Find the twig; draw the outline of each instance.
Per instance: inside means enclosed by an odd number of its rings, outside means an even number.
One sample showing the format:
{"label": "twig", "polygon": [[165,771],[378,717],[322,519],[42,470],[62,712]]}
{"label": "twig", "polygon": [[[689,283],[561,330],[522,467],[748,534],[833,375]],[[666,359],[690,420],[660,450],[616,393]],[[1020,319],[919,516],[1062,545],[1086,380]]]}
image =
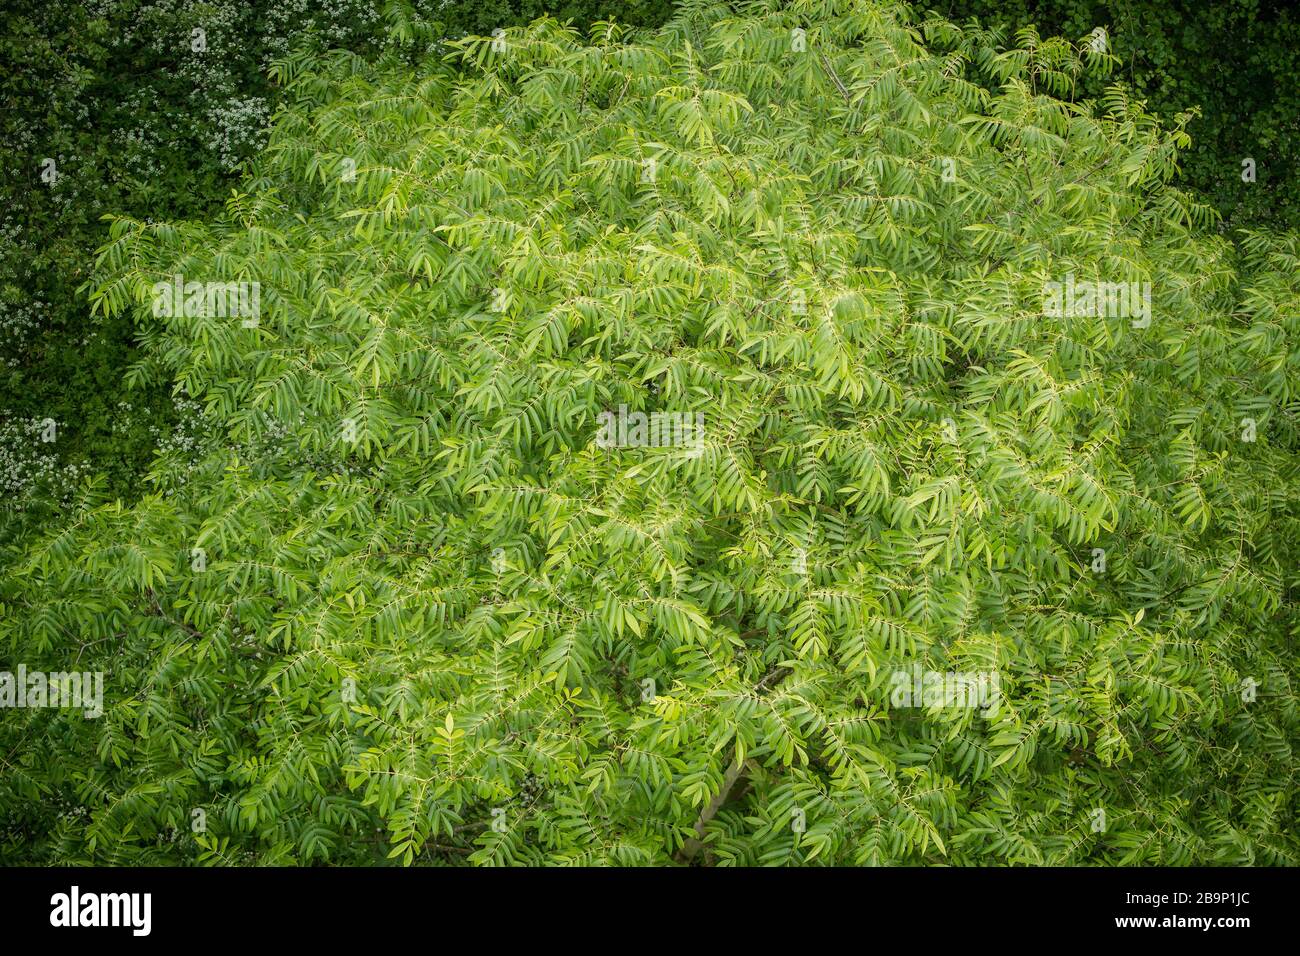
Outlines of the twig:
{"label": "twig", "polygon": [[[707,825],[726,802],[744,772],[753,772],[757,767],[756,761],[750,759],[741,764],[733,764],[726,773],[719,791],[701,812],[694,826],[694,836],[687,840],[676,855],[677,862],[688,865],[698,854],[702,848]],[[754,690],[758,693],[785,678],[792,671],[788,668],[778,667],[763,678],[756,686]]]}
{"label": "twig", "polygon": [[747,760],[743,765],[735,764],[726,772],[721,789],[702,811],[694,826],[695,836],[687,840],[677,855],[677,861],[684,864],[692,861],[702,848],[706,827],[728,798],[733,788],[741,776],[742,771],[755,769],[756,765],[753,760]]}
{"label": "twig", "polygon": [[820,51],[818,51],[819,60],[823,68],[838,89],[845,101],[847,105],[852,106],[851,98],[846,88],[835,71],[828,57]]}

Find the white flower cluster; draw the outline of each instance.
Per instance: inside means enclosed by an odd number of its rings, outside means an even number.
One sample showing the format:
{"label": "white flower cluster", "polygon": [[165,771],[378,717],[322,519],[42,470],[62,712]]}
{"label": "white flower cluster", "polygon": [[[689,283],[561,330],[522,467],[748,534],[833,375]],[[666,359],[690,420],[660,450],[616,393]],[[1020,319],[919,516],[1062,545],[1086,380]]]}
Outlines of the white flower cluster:
{"label": "white flower cluster", "polygon": [[9,368],[18,368],[20,363],[16,353],[30,337],[31,333],[41,325],[42,320],[47,314],[47,305],[43,300],[37,299],[25,302],[11,303],[0,297],[0,358]]}
{"label": "white flower cluster", "polygon": [[[155,447],[156,459],[152,479],[165,496],[170,496],[188,482],[209,452],[221,444],[224,432],[199,402],[179,394],[172,399],[177,420],[170,428],[164,428],[152,422],[146,426]],[[114,422],[114,434],[131,432],[133,405],[120,402]]]}
{"label": "white flower cluster", "polygon": [[[266,41],[268,50],[263,67],[272,59],[287,55],[300,32],[316,31],[332,46],[344,46],[358,34],[373,35],[379,32],[380,17],[373,0],[326,0],[322,3],[309,4],[307,0],[287,0],[268,9],[265,20]],[[313,5],[317,8],[309,18],[306,14]]]}
{"label": "white flower cluster", "polygon": [[0,418],[0,496],[6,500],[6,506],[15,511],[24,511],[38,499],[54,502],[62,506],[69,504],[80,482],[92,470],[88,464],[61,463],[55,451],[56,444],[43,441],[48,426],[43,420],[12,417],[7,410]]}
{"label": "white flower cluster", "polygon": [[[264,143],[264,133],[247,125],[250,118],[264,125],[269,113],[264,104],[259,110],[251,97],[247,102],[235,99],[239,84],[235,74],[246,57],[238,46],[241,42],[240,4],[229,2],[197,2],[193,0],[155,0],[141,4],[128,20],[129,25],[115,40],[116,47],[130,50],[145,47],[163,57],[177,61],[177,76],[193,90],[189,98],[189,112],[216,129],[206,145],[217,152],[222,168],[231,171],[246,156],[238,150],[255,150]],[[153,158],[159,150],[182,149],[184,133],[173,120],[165,129],[160,119],[157,128],[136,130],[127,133],[128,166],[134,174],[143,177],[160,173],[161,165]],[[202,49],[194,50],[195,30],[201,31]],[[131,115],[148,116],[150,111],[134,106]]]}
{"label": "white flower cluster", "polygon": [[[113,130],[114,148],[122,167],[128,175],[144,180],[161,175],[162,165],[158,157],[158,136],[153,130],[141,128],[131,129],[118,128]],[[132,114],[138,116],[150,116],[150,111],[144,108],[142,91],[137,91],[128,100]],[[171,129],[177,129],[174,122]]]}
{"label": "white flower cluster", "polygon": [[[215,424],[200,403],[185,397],[177,396],[173,402],[178,418],[177,423],[167,434],[159,436],[157,448],[160,454],[181,456],[193,460],[205,451],[214,432]],[[157,426],[151,426],[151,430],[156,436],[158,432]]]}
{"label": "white flower cluster", "polygon": [[268,124],[270,111],[267,101],[260,97],[236,98],[209,107],[207,114],[209,133],[206,144],[208,148],[218,155],[222,168],[229,171],[236,169],[242,160],[258,151],[265,145],[269,132]]}
{"label": "white flower cluster", "polygon": [[30,234],[23,224],[10,215],[5,215],[0,221],[0,273],[11,275],[19,272],[30,263],[35,256],[36,249],[30,239]]}

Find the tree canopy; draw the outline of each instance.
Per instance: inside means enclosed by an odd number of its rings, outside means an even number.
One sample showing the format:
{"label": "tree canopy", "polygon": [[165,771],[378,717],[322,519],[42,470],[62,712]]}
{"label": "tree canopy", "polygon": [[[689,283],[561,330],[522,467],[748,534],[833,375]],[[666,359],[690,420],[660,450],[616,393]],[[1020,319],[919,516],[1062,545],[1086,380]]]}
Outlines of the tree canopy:
{"label": "tree canopy", "polygon": [[[287,97],[266,149],[217,222],[115,220],[87,293],[101,313],[135,315],[145,355],[132,380],[169,382],[207,407],[215,431],[196,465],[160,455],[150,496],[131,506],[89,497],[72,522],[0,554],[0,648],[28,666],[105,672],[104,714],[16,709],[0,719],[0,856],[38,862],[741,864],[1300,863],[1294,831],[1300,363],[1300,248],[1294,235],[1247,234],[1237,248],[1211,230],[1214,214],[1168,184],[1187,135],[1161,126],[1117,85],[1098,103],[1074,95],[1080,76],[1113,66],[1106,50],[1022,31],[1012,48],[889,0],[804,0],[727,4],[690,0],[655,33],[597,23],[586,37],[553,20],[454,43],[453,64],[303,52],[275,65]],[[154,287],[173,278],[259,287],[257,321],[190,308],[157,315]],[[996,707],[899,706],[899,673],[995,675]],[[599,441],[603,412],[703,416],[697,444],[631,447]],[[1096,309],[1045,310],[1045,287],[1060,283],[1133,283],[1150,291],[1149,322]]]}

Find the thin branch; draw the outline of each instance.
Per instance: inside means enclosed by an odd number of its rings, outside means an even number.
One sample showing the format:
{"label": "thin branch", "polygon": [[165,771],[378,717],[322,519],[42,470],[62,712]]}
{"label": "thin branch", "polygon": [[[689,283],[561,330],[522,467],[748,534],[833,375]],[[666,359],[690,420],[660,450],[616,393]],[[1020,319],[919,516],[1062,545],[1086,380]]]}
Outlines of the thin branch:
{"label": "thin branch", "polygon": [[[754,760],[750,759],[741,764],[733,764],[726,773],[718,793],[702,810],[694,826],[694,836],[688,839],[677,853],[675,858],[678,863],[689,864],[702,849],[707,826],[728,799],[743,773],[747,772],[751,773],[758,768]],[[763,678],[755,687],[753,692],[758,693],[779,682],[791,673],[791,669],[779,666]]]}
{"label": "thin branch", "polygon": [[838,89],[845,101],[847,105],[852,106],[851,98],[846,88],[834,69],[828,57],[820,51],[818,51],[819,60],[823,68]]}
{"label": "thin branch", "polygon": [[752,770],[756,768],[754,760],[747,760],[743,765],[735,764],[726,772],[721,789],[701,812],[694,826],[695,836],[687,840],[676,856],[677,862],[684,864],[690,863],[702,848],[707,825],[725,803],[744,770]]}

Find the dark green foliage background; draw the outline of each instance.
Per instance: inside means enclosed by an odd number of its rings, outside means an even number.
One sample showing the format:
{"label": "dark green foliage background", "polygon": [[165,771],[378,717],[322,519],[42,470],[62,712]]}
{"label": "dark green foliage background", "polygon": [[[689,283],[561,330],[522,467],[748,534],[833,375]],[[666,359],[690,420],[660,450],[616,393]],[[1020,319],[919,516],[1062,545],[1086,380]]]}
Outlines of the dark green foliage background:
{"label": "dark green foliage background", "polygon": [[[941,0],[926,5],[956,22],[975,17],[984,25],[1001,27],[1009,33],[1034,23],[1042,36],[1058,34],[1077,40],[1099,26],[1108,28],[1112,50],[1124,64],[1118,77],[1166,121],[1182,111],[1198,106],[1201,114],[1188,125],[1193,144],[1183,157],[1182,184],[1200,193],[1222,213],[1224,228],[1264,225],[1294,229],[1300,222],[1300,33],[1296,7],[1287,0]],[[1257,160],[1257,183],[1242,182],[1240,161],[1248,156]],[[1105,84],[1095,81],[1085,86],[1086,95],[1097,95]]]}

